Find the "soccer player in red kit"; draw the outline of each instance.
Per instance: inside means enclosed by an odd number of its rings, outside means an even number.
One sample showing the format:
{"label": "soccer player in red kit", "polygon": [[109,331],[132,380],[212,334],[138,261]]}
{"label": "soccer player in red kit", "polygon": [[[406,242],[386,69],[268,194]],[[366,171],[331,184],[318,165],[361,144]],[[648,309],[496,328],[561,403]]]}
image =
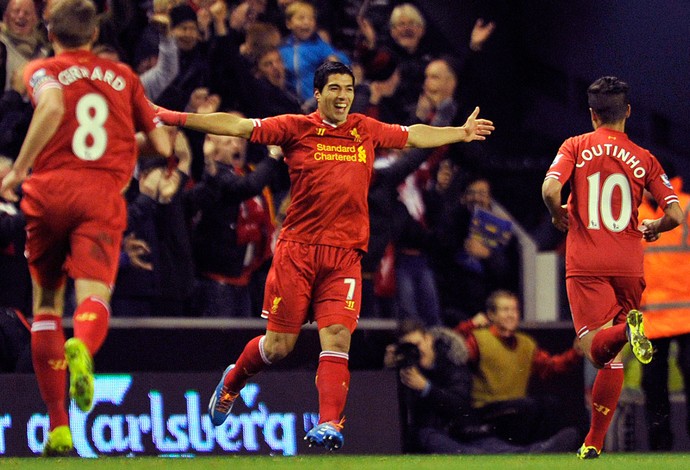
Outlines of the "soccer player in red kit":
{"label": "soccer player in red kit", "polygon": [[360,114],[349,114],[354,95],[354,76],[348,66],[338,62],[326,62],[317,69],[314,80],[314,95],[318,103],[318,110],[309,115],[282,115],[261,120],[240,118],[231,114],[184,114],[161,109],[158,114],[164,122],[210,133],[244,137],[255,143],[280,145],[283,150],[291,181],[291,200],[267,279],[262,316],[268,319],[266,333],[248,342],[236,363],[227,368],[210,401],[209,410],[213,424],[221,425],[230,413],[234,400],[249,378],[292,352],[303,323],[316,320],[321,346],[316,383],[319,396],[319,424],[304,437],[310,444],[337,450],[342,444],[342,417],[349,386],[348,358],[351,336],[358,322],[361,297],[361,256],[368,246],[369,226],[367,194],[373,169],[374,152],[377,147],[434,147],[451,143],[482,140],[494,130],[491,121],[476,118],[480,109],[475,109],[462,127],[437,128],[425,125],[404,126],[385,124]]}
{"label": "soccer player in red kit", "polygon": [[[27,255],[33,283],[34,318],[31,331],[31,344],[33,363],[41,395],[47,407],[51,425],[43,455],[66,455],[73,449],[65,398],[67,367],[70,375],[69,393],[81,410],[87,412],[92,406],[94,383],[92,358],[107,336],[111,289],[116,276],[122,233],[126,225],[126,206],[122,193],[129,181],[136,162],[135,131],[143,130],[160,155],[171,155],[170,140],[144,95],[142,86],[135,74],[125,65],[96,57],[89,51],[98,34],[96,10],[91,0],[62,0],[52,4],[47,27],[56,53],[54,58],[37,60],[27,65],[24,77],[35,111],[18,158],[2,182],[0,193],[4,199],[18,200],[14,190],[23,181],[21,207],[27,219]],[[65,341],[62,323],[66,274],[74,279],[78,306],[73,317],[74,337]]]}
{"label": "soccer player in red kit", "polygon": [[[623,382],[623,366],[620,355],[621,348],[629,341],[636,357],[644,364],[652,360],[652,345],[644,334],[643,315],[638,310],[644,285],[643,270],[643,248],[639,240],[655,241],[661,232],[671,230],[682,222],[682,212],[677,197],[661,165],[651,153],[632,142],[625,133],[625,124],[630,112],[627,84],[615,77],[602,77],[588,87],[588,101],[594,131],[567,139],[562,145],[545,178],[542,189],[542,195],[556,229],[567,231],[566,248],[566,286],[575,329],[587,358],[599,369],[592,389],[592,418],[589,432],[577,455],[582,459],[598,458],[617,404]],[[644,220],[638,225],[638,208],[641,204],[644,190],[649,190],[665,214],[656,220]],[[570,183],[570,195],[565,206],[561,205],[561,189],[566,182]]]}

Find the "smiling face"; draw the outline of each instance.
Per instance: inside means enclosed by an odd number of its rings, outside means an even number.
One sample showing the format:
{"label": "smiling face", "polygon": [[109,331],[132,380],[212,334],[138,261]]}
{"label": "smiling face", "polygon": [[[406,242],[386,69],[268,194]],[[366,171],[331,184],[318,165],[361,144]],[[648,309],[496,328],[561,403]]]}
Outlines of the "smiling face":
{"label": "smiling face", "polygon": [[199,29],[196,21],[184,21],[171,29],[172,34],[176,41],[178,48],[183,51],[190,51],[196,47],[201,38]]}
{"label": "smiling face", "polygon": [[310,38],[316,30],[316,12],[312,5],[301,2],[297,2],[294,4],[289,6],[288,11],[289,16],[286,22],[287,27],[295,36],[299,40],[304,41]]}
{"label": "smiling face", "polygon": [[3,19],[9,30],[14,34],[20,37],[25,37],[31,35],[35,29],[38,23],[38,17],[33,0],[10,0],[7,6]]}
{"label": "smiling face", "polygon": [[318,110],[323,118],[333,124],[339,125],[346,120],[354,98],[354,82],[352,76],[345,74],[329,74],[326,85],[320,90],[315,90],[314,95],[318,104]]}
{"label": "smiling face", "polygon": [[517,297],[506,295],[502,295],[495,298],[495,304],[493,309],[489,309],[487,313],[489,318],[501,336],[512,336],[519,326],[520,322],[520,313],[518,301]]}
{"label": "smiling face", "polygon": [[421,40],[425,33],[425,27],[418,19],[406,14],[401,14],[390,26],[390,34],[395,42],[410,53],[414,53],[417,49]]}

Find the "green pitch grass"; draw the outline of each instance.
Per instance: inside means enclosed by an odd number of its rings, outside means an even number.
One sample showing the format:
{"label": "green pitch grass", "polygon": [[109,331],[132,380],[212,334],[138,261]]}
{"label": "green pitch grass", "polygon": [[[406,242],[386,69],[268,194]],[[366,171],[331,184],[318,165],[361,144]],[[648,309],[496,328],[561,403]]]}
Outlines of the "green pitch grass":
{"label": "green pitch grass", "polygon": [[56,459],[34,458],[0,458],[1,469],[72,470],[117,470],[121,469],[130,470],[146,469],[157,470],[289,470],[296,469],[319,470],[471,470],[511,470],[515,469],[556,470],[564,469],[649,470],[661,469],[668,470],[690,469],[690,454],[608,453],[595,460],[581,461],[573,454],[530,455],[452,456],[350,456],[331,454],[321,456],[287,457],[249,456],[202,457],[184,459],[173,459],[153,457],[120,458],[106,457],[95,459],[64,458]]}

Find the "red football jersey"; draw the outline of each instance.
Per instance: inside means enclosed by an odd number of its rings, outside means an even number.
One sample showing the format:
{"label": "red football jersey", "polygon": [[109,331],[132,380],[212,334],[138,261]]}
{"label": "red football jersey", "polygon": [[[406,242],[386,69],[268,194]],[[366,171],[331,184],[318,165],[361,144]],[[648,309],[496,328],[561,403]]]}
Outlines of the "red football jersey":
{"label": "red football jersey", "polygon": [[311,244],[318,244],[367,250],[369,235],[369,219],[367,197],[373,166],[375,148],[403,148],[407,142],[408,130],[405,126],[386,124],[360,114],[351,114],[343,124],[336,126],[323,120],[318,111],[307,116],[299,115],[283,115],[254,121],[254,128],[250,140],[256,143],[280,145],[283,150],[291,181],[291,201],[280,235],[281,239],[290,240]]}
{"label": "red football jersey", "polygon": [[134,135],[136,131],[151,131],[158,121],[153,110],[146,100],[142,86],[137,76],[124,64],[100,58],[88,51],[69,51],[54,57],[30,62],[25,69],[24,78],[30,96],[35,105],[42,91],[48,88],[61,88],[66,111],[59,130],[40,153],[34,163],[32,177],[37,177],[48,172],[68,170],[80,170],[79,184],[104,184],[108,179],[122,189],[129,182],[136,162],[137,151]]}
{"label": "red football jersey", "polygon": [[644,189],[650,191],[662,209],[678,199],[658,160],[648,151],[633,143],[625,133],[602,127],[595,131],[570,138],[564,141],[545,178],[555,178],[563,184],[569,181],[571,193],[568,199],[569,229],[566,242],[566,275],[631,276],[643,276],[643,247],[640,241],[642,235],[638,227],[638,208],[641,203]]}

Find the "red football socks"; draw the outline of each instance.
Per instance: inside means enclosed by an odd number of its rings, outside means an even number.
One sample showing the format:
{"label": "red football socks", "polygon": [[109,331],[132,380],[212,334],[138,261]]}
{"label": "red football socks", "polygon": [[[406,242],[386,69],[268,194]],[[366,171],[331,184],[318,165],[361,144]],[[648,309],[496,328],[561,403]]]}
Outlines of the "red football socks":
{"label": "red football socks", "polygon": [[344,409],[349,389],[350,377],[348,366],[349,357],[347,353],[328,351],[324,351],[320,354],[316,380],[316,384],[319,396],[319,423],[330,422],[340,422]]}
{"label": "red football socks", "polygon": [[93,357],[100,348],[107,337],[110,312],[108,304],[104,301],[94,296],[85,299],[76,309],[73,316],[74,337],[82,340]]}
{"label": "red football socks", "polygon": [[592,341],[591,352],[592,357],[600,366],[606,364],[616,357],[618,353],[628,341],[626,331],[627,324],[624,322],[601,330],[597,332]]}
{"label": "red football socks", "polygon": [[237,360],[235,366],[227,376],[224,383],[226,388],[231,392],[238,393],[243,388],[250,377],[262,371],[266,366],[271,364],[265,356],[263,348],[263,344],[265,336],[262,335],[254,338],[248,342],[240,356]]}
{"label": "red football socks", "polygon": [[592,392],[592,418],[589,432],[586,437],[584,442],[585,446],[593,446],[600,451],[602,450],[605,438],[616,408],[622,388],[624,379],[623,363],[618,362],[608,364],[602,369],[599,370],[594,382]]}
{"label": "red football socks", "polygon": [[68,416],[66,406],[67,363],[65,359],[64,350],[65,337],[60,317],[43,313],[35,315],[31,330],[31,346],[33,366],[41,395],[46,406],[50,422],[50,431],[59,426],[68,425]]}

